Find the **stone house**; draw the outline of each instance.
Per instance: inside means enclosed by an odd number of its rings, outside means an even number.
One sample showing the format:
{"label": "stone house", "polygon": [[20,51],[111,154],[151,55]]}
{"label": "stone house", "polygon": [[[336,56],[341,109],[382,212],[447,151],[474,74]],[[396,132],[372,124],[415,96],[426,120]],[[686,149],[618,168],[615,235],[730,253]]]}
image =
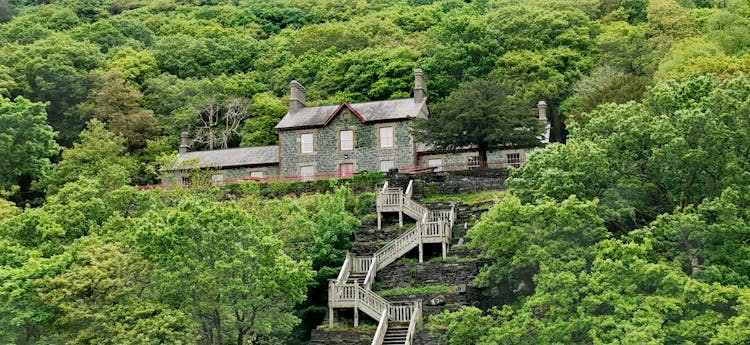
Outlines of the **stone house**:
{"label": "stone house", "polygon": [[[278,178],[307,179],[334,177],[348,177],[360,172],[385,171],[395,168],[405,170],[429,167],[434,170],[469,169],[479,166],[478,151],[470,147],[449,152],[438,151],[425,144],[415,142],[411,132],[412,120],[430,118],[426,80],[423,71],[415,68],[413,94],[411,98],[358,103],[343,102],[337,105],[307,106],[305,88],[295,80],[290,83],[289,111],[275,127],[279,135],[279,146],[272,146],[189,152],[189,140],[184,132],[176,166],[162,171],[173,172],[175,177],[163,179],[164,183],[186,181],[191,169],[209,170],[213,181],[226,181],[242,179]],[[517,166],[524,162],[531,148],[506,148],[487,153],[490,166]],[[539,120],[546,122],[546,104],[539,102]],[[547,135],[540,140],[546,141]]]}

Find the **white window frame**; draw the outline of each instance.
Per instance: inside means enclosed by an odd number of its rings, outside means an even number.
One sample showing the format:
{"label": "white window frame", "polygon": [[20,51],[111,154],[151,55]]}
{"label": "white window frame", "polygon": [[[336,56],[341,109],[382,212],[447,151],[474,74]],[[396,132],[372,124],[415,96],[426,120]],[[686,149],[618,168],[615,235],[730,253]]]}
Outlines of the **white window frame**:
{"label": "white window frame", "polygon": [[[379,127],[378,129],[379,147],[384,148],[391,148],[395,146],[395,128],[392,126]],[[390,135],[388,136],[384,135],[384,131],[389,131]]]}
{"label": "white window frame", "polygon": [[467,165],[469,170],[478,169],[480,165],[480,160],[479,156],[467,156]]}
{"label": "white window frame", "polygon": [[306,181],[312,180],[314,178],[315,172],[315,166],[313,165],[302,165],[304,166],[300,166],[300,174],[301,180]]}
{"label": "white window frame", "polygon": [[[349,151],[353,150],[354,146],[354,131],[352,130],[343,130],[339,132],[340,151]],[[350,137],[346,138],[344,137],[346,133]]]}
{"label": "white window frame", "polygon": [[[395,168],[396,167],[395,162],[396,161],[391,159],[387,159],[385,160],[381,160],[379,163],[379,171],[383,172],[387,172],[391,169]],[[384,168],[384,163],[386,162],[390,162],[390,167],[388,167]]]}
{"label": "white window frame", "polygon": [[[301,134],[300,135],[300,153],[314,153],[314,133],[303,133]],[[306,138],[310,138],[307,141]]]}
{"label": "white window frame", "polygon": [[265,173],[262,171],[254,171],[250,172],[250,177],[253,178],[263,178],[265,177]]}
{"label": "white window frame", "polygon": [[509,165],[517,168],[520,167],[521,159],[521,154],[516,152],[517,153],[510,153],[506,154],[506,160],[508,164]]}
{"label": "white window frame", "polygon": [[433,171],[438,172],[442,171],[443,161],[443,159],[441,158],[435,158],[431,159],[428,159],[428,164],[427,162],[428,167],[434,167]]}

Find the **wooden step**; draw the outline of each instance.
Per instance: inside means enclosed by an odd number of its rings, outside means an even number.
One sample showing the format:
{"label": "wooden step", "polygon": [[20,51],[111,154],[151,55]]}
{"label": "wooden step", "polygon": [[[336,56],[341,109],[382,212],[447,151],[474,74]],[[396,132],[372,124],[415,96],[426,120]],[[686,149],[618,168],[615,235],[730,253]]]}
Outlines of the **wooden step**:
{"label": "wooden step", "polygon": [[405,344],[408,332],[408,328],[394,327],[389,327],[384,337],[382,345],[401,345]]}

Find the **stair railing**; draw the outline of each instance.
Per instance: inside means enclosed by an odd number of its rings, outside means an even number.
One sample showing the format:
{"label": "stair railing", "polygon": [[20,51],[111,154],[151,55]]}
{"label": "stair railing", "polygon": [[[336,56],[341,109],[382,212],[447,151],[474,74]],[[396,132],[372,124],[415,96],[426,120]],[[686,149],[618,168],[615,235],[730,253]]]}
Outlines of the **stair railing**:
{"label": "stair railing", "polygon": [[353,263],[351,268],[351,272],[354,273],[367,273],[372,262],[373,258],[369,256],[365,257],[359,256],[355,256],[357,257],[353,257]]}
{"label": "stair railing", "polygon": [[357,307],[373,318],[378,319],[382,316],[381,314],[384,309],[389,309],[389,318],[393,318],[390,313],[391,307],[391,303],[382,297],[376,294],[372,291],[364,288],[358,285],[355,285],[357,293]]}
{"label": "stair railing", "polygon": [[352,262],[353,260],[351,252],[347,252],[345,261],[344,262],[342,266],[338,276],[337,275],[336,283],[341,283],[346,282],[346,279],[348,279],[349,274],[351,270]]}
{"label": "stair railing", "polygon": [[377,270],[378,262],[378,258],[377,256],[373,256],[368,269],[367,274],[364,281],[364,284],[367,289],[371,289],[372,283],[374,282]]}
{"label": "stair railing", "polygon": [[382,345],[388,328],[388,309],[386,308],[382,311],[382,315],[379,321],[378,327],[373,338],[371,345]]}
{"label": "stair railing", "polygon": [[410,199],[413,193],[413,180],[410,180],[405,192],[405,197]]}
{"label": "stair railing", "polygon": [[419,235],[418,226],[405,232],[397,238],[387,244],[375,253],[374,255],[377,259],[377,266],[376,270],[380,270],[400,257],[419,244]]}
{"label": "stair railing", "polygon": [[421,319],[422,315],[422,300],[414,301],[413,310],[411,315],[411,319],[409,325],[406,338],[405,345],[411,345],[416,332],[416,325],[417,321]]}

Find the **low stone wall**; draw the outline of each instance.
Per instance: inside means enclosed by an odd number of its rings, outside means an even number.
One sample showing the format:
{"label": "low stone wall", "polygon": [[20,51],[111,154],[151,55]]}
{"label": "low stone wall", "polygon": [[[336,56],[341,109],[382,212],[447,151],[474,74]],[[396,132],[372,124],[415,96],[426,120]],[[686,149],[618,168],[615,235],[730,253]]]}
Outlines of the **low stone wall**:
{"label": "low stone wall", "polygon": [[372,341],[374,330],[366,331],[359,329],[333,330],[315,329],[312,332],[310,345],[329,345],[333,344],[340,345],[370,345]]}
{"label": "low stone wall", "polygon": [[442,172],[415,174],[407,174],[395,172],[388,174],[389,185],[396,187],[406,188],[410,180],[414,180],[414,190],[413,195],[417,198],[434,195],[457,194],[472,193],[482,191],[504,189],[508,173],[508,169],[487,169],[485,170],[477,170],[450,172]]}

